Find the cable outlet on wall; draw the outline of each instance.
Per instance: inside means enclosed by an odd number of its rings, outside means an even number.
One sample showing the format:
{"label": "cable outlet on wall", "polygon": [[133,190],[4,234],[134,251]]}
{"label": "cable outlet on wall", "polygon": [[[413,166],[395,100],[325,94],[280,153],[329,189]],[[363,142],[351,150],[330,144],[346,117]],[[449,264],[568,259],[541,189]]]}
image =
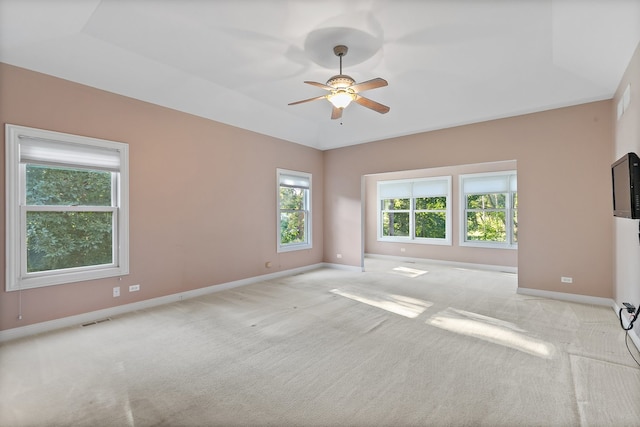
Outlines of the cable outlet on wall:
{"label": "cable outlet on wall", "polygon": [[570,284],[573,283],[573,278],[571,277],[562,276],[561,278],[561,282],[564,283]]}
{"label": "cable outlet on wall", "polygon": [[138,284],[134,284],[136,285],[130,285],[129,288],[129,292],[135,292],[140,290],[140,285]]}
{"label": "cable outlet on wall", "polygon": [[120,287],[114,287],[113,290],[113,297],[119,297],[120,295]]}

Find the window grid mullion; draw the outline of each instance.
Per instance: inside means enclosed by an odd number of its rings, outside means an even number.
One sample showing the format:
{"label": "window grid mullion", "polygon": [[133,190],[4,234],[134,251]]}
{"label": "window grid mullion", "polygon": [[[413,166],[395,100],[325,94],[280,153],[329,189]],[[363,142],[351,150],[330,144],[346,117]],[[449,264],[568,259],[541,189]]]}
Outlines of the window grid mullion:
{"label": "window grid mullion", "polygon": [[26,227],[27,222],[26,220],[27,210],[25,206],[21,206],[20,209],[20,265],[20,269],[19,276],[22,278],[26,276],[27,270],[27,225]]}
{"label": "window grid mullion", "polygon": [[409,225],[409,236],[410,240],[414,240],[415,238],[415,206],[416,200],[413,196],[410,201]]}
{"label": "window grid mullion", "polygon": [[119,208],[112,206],[74,206],[52,205],[27,205],[23,206],[27,211],[32,212],[115,212]]}

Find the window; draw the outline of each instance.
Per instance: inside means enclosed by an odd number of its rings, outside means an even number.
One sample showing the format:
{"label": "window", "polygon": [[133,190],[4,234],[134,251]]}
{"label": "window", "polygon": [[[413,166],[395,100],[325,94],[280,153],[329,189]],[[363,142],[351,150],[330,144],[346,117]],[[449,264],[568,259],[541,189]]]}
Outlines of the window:
{"label": "window", "polygon": [[278,169],[277,173],[278,191],[277,211],[278,225],[278,252],[306,249],[312,248],[311,229],[311,174]]}
{"label": "window", "polygon": [[7,239],[6,286],[7,291],[32,288],[123,275],[128,273],[128,145],[120,143],[6,124]]}
{"label": "window", "polygon": [[413,180],[379,181],[378,186],[378,241],[412,241],[418,243],[451,244],[451,209],[449,200],[451,181],[451,177],[437,177]]}
{"label": "window", "polygon": [[517,214],[518,201],[517,192],[517,176],[515,171],[467,175],[461,175],[461,182],[462,206],[464,206],[463,216],[461,222],[463,231],[461,244],[472,246],[482,246],[516,248],[517,244],[518,219]]}

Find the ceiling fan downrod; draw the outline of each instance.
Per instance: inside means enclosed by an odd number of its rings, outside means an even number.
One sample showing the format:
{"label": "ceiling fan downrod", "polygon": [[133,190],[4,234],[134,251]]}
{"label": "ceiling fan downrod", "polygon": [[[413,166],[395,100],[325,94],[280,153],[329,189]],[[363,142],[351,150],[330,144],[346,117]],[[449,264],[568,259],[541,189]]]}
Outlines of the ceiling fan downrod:
{"label": "ceiling fan downrod", "polygon": [[340,69],[338,74],[342,75],[342,57],[346,55],[348,51],[348,47],[343,45],[336,45],[333,50],[335,55],[339,57]]}

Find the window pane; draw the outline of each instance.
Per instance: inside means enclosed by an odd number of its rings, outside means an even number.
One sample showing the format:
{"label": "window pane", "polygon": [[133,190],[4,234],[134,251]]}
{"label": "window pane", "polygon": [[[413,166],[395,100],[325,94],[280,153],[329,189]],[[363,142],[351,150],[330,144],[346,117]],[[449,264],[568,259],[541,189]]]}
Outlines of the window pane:
{"label": "window pane", "polygon": [[442,212],[419,212],[415,214],[415,237],[428,238],[437,238],[444,239],[446,236],[446,213]]}
{"label": "window pane", "polygon": [[512,226],[513,242],[511,243],[517,243],[518,241],[518,209],[517,211],[518,203],[518,194],[519,193],[516,192],[512,193]]}
{"label": "window pane", "polygon": [[113,263],[113,214],[109,212],[27,212],[27,272],[35,272],[96,265],[109,264]]}
{"label": "window pane", "polygon": [[474,241],[506,242],[506,230],[505,211],[500,211],[498,212],[467,212],[467,240]]}
{"label": "window pane", "polygon": [[517,210],[518,204],[518,193],[513,191],[512,196],[512,233],[513,237],[512,239],[514,244],[518,242],[518,214]]}
{"label": "window pane", "polygon": [[415,209],[420,210],[442,210],[446,209],[446,196],[442,196],[438,197],[424,197],[415,199]]}
{"label": "window pane", "polygon": [[383,229],[382,236],[402,236],[406,237],[409,236],[409,221],[410,217],[408,212],[384,212],[382,215]]}
{"label": "window pane", "polygon": [[101,206],[111,206],[111,197],[112,193],[111,184],[111,172],[74,169],[26,164],[26,201],[28,205]]}
{"label": "window pane", "polygon": [[382,200],[382,210],[410,210],[410,199],[406,199],[386,199]]}
{"label": "window pane", "polygon": [[290,187],[280,187],[280,209],[304,210],[305,206],[304,198],[307,190],[302,188]]}
{"label": "window pane", "polygon": [[281,244],[306,243],[305,226],[306,215],[305,211],[298,211],[296,212],[281,212],[280,217],[280,222]]}
{"label": "window pane", "polygon": [[481,194],[467,195],[467,209],[502,209],[506,208],[506,194],[502,193],[490,193],[488,194]]}

